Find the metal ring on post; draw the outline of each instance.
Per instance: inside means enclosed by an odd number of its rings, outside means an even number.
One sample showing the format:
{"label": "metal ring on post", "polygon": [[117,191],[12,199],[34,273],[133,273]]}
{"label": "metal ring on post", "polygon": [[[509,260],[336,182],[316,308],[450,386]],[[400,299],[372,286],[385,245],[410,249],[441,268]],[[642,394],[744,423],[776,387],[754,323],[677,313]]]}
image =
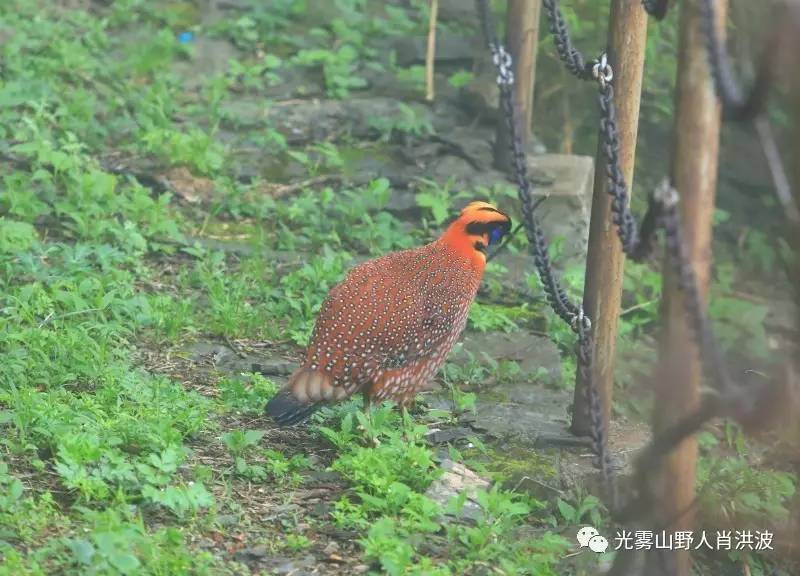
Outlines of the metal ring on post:
{"label": "metal ring on post", "polygon": [[677,205],[679,201],[679,196],[676,190],[671,184],[669,179],[665,178],[655,190],[653,194],[656,201],[664,208],[670,209]]}
{"label": "metal ring on post", "polygon": [[571,327],[574,332],[578,333],[582,331],[587,331],[591,329],[592,324],[590,319],[585,313],[583,307],[579,307],[577,314],[575,314],[571,322]]}
{"label": "metal ring on post", "polygon": [[592,68],[592,75],[600,84],[603,87],[612,81],[614,76],[612,68],[608,62],[608,57],[607,53],[603,53],[595,62]]}

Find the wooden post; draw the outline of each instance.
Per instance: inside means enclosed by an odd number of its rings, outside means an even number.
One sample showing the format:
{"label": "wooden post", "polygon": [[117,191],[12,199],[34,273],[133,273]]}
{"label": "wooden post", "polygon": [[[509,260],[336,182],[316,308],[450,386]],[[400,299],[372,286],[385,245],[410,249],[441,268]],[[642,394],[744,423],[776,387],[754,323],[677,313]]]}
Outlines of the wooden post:
{"label": "wooden post", "polygon": [[[595,338],[593,380],[599,391],[605,408],[604,421],[608,426],[611,411],[614,377],[614,362],[622,286],[624,256],[611,215],[611,201],[605,168],[606,160],[601,141],[597,153],[583,307],[593,322]],[[626,182],[632,187],[647,29],[647,15],[640,3],[627,0],[613,0],[610,12],[608,50],[609,62],[614,72],[614,86],[620,145],[620,162]],[[585,385],[579,376],[575,389],[572,430],[577,435],[588,435],[590,428],[584,391]]]}
{"label": "wooden post", "polygon": [[[524,146],[527,147],[532,129],[532,114],[541,4],[541,0],[508,0],[506,22],[506,46],[514,61],[515,93],[518,108],[515,112]],[[495,151],[495,166],[500,170],[507,172],[511,170],[511,160],[509,135],[505,119],[500,117],[497,125]]]}
{"label": "wooden post", "polygon": [[[788,51],[789,55],[787,68],[789,77],[793,110],[794,138],[792,155],[793,177],[793,192],[796,206],[800,207],[800,76],[796,72],[800,63],[800,0],[792,0],[788,5],[788,27],[791,40],[784,49]],[[800,224],[795,223],[789,234],[793,240],[794,256],[794,273],[795,301],[798,313],[797,326],[800,330]],[[800,375],[800,355],[795,355],[795,374]]]}
{"label": "wooden post", "polygon": [[[694,269],[702,297],[707,298],[710,277],[712,226],[717,180],[721,111],[710,74],[704,37],[701,31],[699,3],[703,0],[684,0],[681,4],[676,110],[672,178],[680,197],[680,208],[687,254]],[[653,424],[655,432],[662,431],[698,407],[702,370],[696,342],[687,326],[684,302],[670,266],[666,264],[662,308],[663,328],[659,349],[660,353]],[[656,500],[659,504],[657,516],[664,524],[667,533],[692,529],[697,453],[696,438],[685,441],[665,459],[657,484],[662,492]],[[690,576],[692,559],[687,551],[668,552],[670,565],[669,574],[677,576]],[[724,39],[728,0],[716,0],[720,38]],[[649,559],[657,564],[665,560],[652,555]]]}
{"label": "wooden post", "polygon": [[[796,206],[800,207],[800,76],[796,72],[800,63],[800,0],[793,0],[788,6],[790,36],[793,41],[788,43],[788,51],[790,55],[786,69],[793,72],[788,72],[792,93],[794,133],[792,164],[794,173],[793,188]],[[800,225],[794,225],[795,271],[795,282],[797,310],[800,314]],[[800,367],[800,356],[796,360],[799,369]],[[800,329],[800,316],[798,316],[798,326]]]}

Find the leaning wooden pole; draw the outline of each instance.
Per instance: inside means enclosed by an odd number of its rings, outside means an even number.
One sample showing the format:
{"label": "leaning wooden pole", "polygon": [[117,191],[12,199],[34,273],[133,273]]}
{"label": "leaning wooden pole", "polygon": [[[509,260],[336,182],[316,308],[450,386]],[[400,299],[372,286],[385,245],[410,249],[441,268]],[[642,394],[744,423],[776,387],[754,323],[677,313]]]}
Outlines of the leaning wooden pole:
{"label": "leaning wooden pole", "polygon": [[[791,97],[793,109],[793,126],[794,130],[792,155],[793,173],[793,190],[796,205],[800,207],[800,76],[796,72],[800,66],[800,0],[793,0],[789,5],[789,24],[793,40],[790,44],[790,54],[788,70],[792,70],[791,75]],[[794,280],[796,315],[796,329],[800,331],[800,223],[794,222],[790,232],[793,244],[794,268],[792,272]],[[788,541],[792,542],[789,553],[796,561],[800,562],[800,542],[798,542],[796,529],[800,529],[800,506],[794,509],[793,526],[794,530],[790,531]],[[796,342],[794,352],[793,364],[788,369],[790,381],[790,385],[796,391],[800,390],[800,343]],[[795,420],[794,429],[796,438],[800,440],[800,424]],[[794,445],[800,449],[800,442]],[[798,409],[795,405],[795,415]]]}
{"label": "leaning wooden pole", "polygon": [[[791,0],[788,4],[788,24],[792,41],[787,48],[790,55],[786,69],[791,71],[789,76],[793,117],[793,145],[791,155],[791,163],[793,167],[792,187],[796,206],[800,207],[800,75],[796,73],[800,66],[800,0]],[[800,332],[800,222],[793,222],[791,226],[790,235],[793,247],[793,267],[792,271],[796,312],[796,329]],[[796,393],[800,395],[800,342],[795,342],[793,364],[789,368],[790,383]],[[800,542],[796,539],[796,531],[791,553],[796,560],[800,562]],[[794,512],[794,528],[800,528],[800,506]],[[800,440],[800,426],[795,418],[794,430],[796,438]],[[800,442],[794,444],[800,451]],[[796,414],[799,409],[796,404],[794,408]]]}
{"label": "leaning wooden pole", "polygon": [[[604,408],[604,422],[608,425],[611,411],[618,318],[620,310],[624,256],[611,215],[611,199],[608,193],[608,182],[605,169],[606,160],[601,139],[597,153],[584,297],[584,309],[593,321],[595,339],[594,362],[592,377],[601,395]],[[626,183],[632,186],[647,32],[647,15],[640,3],[627,0],[613,0],[610,14],[608,48],[609,62],[614,72],[613,83],[617,112],[620,148],[620,160]],[[573,433],[588,436],[590,429],[584,384],[579,377],[576,382],[572,426]]]}
{"label": "leaning wooden pole", "polygon": [[[699,0],[684,0],[681,4],[676,110],[672,176],[674,184],[680,195],[680,207],[686,252],[697,279],[702,297],[707,298],[710,279],[712,227],[717,179],[721,112],[710,74],[705,42],[701,29]],[[659,350],[659,361],[653,427],[658,432],[674,424],[698,407],[702,371],[697,346],[689,328],[682,295],[670,266],[666,264],[662,308],[663,328]],[[657,499],[660,508],[657,512],[668,533],[692,529],[697,452],[696,439],[692,438],[685,441],[665,459],[658,484],[663,491]],[[668,553],[670,564],[669,575],[690,576],[691,560],[688,551],[681,550]],[[716,0],[719,34],[723,40],[728,6],[727,0]],[[664,560],[653,555],[652,560],[657,564]]]}
{"label": "leaning wooden pole", "polygon": [[[533,96],[534,92],[541,4],[541,0],[508,0],[506,20],[506,46],[514,61],[515,91],[515,101],[518,107],[515,111],[515,118],[519,125],[519,133],[526,149],[529,141],[532,129]],[[505,119],[500,117],[497,125],[495,151],[495,166],[500,170],[508,172],[511,168],[510,137]]]}

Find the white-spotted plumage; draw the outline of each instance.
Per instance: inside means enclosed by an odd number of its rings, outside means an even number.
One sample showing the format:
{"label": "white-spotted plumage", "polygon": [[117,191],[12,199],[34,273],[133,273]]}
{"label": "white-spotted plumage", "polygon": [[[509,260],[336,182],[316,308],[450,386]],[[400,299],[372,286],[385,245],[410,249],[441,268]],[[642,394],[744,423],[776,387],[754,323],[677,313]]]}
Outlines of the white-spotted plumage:
{"label": "white-spotted plumage", "polygon": [[293,424],[307,417],[317,405],[341,399],[361,391],[372,401],[392,400],[407,405],[421,389],[425,388],[444,362],[466,325],[469,308],[476,295],[485,265],[484,251],[490,242],[490,231],[500,228],[504,234],[510,227],[510,219],[488,203],[476,202],[467,207],[439,240],[418,248],[391,253],[355,267],[340,284],[331,289],[319,312],[303,366],[291,377],[289,383],[267,406],[267,411],[278,423]]}

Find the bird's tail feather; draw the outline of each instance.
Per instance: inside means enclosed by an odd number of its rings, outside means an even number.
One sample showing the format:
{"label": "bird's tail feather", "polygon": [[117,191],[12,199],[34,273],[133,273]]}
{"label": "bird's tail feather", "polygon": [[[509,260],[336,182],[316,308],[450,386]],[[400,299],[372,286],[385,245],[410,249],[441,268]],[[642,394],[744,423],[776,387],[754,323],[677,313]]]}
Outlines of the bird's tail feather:
{"label": "bird's tail feather", "polygon": [[319,403],[305,404],[301,403],[294,395],[290,389],[283,389],[267,403],[265,411],[279,426],[292,426],[302,422],[312,415],[315,411],[321,407]]}
{"label": "bird's tail feather", "polygon": [[265,412],[278,424],[284,426],[292,426],[305,420],[328,401],[334,399],[336,395],[332,385],[330,376],[319,371],[302,368],[291,376],[287,385],[266,404]]}

